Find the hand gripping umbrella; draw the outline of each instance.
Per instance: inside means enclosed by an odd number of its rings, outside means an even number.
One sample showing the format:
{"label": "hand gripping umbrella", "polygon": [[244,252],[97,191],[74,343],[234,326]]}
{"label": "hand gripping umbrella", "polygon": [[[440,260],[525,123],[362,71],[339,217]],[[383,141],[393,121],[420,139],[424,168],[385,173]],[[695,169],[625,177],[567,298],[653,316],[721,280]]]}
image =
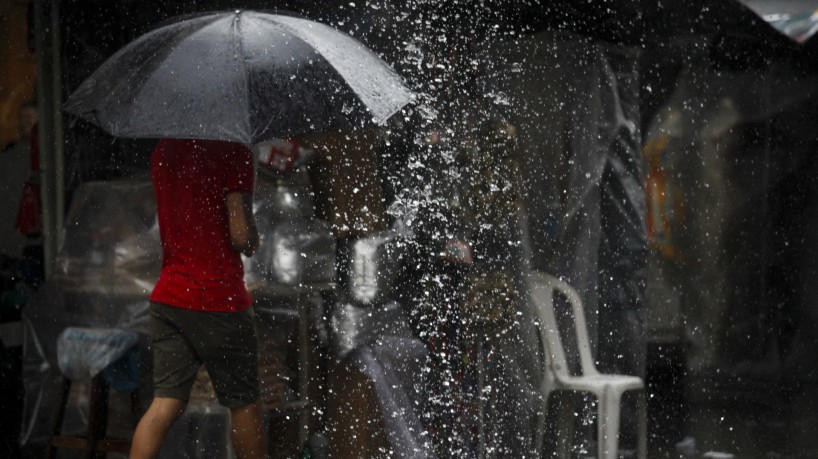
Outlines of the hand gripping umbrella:
{"label": "hand gripping umbrella", "polygon": [[64,106],[66,111],[97,125],[114,136],[138,138],[183,138],[225,140],[251,145],[278,138],[293,137],[307,133],[350,129],[372,122],[380,124],[412,100],[413,95],[403,84],[399,76],[371,51],[353,38],[326,25],[296,16],[248,11],[203,14],[160,27],[132,41],[105,62],[71,94]]}

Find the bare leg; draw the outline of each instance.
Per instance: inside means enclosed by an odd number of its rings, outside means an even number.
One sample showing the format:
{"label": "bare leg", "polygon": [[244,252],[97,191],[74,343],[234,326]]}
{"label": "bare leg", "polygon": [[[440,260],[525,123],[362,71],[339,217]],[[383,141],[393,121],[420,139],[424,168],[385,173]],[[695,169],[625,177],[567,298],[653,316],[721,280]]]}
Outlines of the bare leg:
{"label": "bare leg", "polygon": [[260,403],[257,401],[241,408],[231,408],[232,430],[232,441],[237,459],[267,459],[266,436],[261,411]]}
{"label": "bare leg", "polygon": [[173,423],[185,409],[186,402],[177,399],[156,397],[138,424],[133,437],[129,459],[152,459],[157,456],[167,431]]}

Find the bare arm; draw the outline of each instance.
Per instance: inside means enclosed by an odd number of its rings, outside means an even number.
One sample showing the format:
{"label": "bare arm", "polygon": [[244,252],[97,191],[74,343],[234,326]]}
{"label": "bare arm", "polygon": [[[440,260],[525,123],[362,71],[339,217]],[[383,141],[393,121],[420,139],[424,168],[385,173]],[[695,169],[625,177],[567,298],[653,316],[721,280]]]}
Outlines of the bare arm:
{"label": "bare arm", "polygon": [[228,214],[230,238],[233,248],[238,252],[246,256],[252,256],[258,247],[259,243],[259,238],[254,219],[252,208],[252,195],[235,192],[227,193],[226,202]]}

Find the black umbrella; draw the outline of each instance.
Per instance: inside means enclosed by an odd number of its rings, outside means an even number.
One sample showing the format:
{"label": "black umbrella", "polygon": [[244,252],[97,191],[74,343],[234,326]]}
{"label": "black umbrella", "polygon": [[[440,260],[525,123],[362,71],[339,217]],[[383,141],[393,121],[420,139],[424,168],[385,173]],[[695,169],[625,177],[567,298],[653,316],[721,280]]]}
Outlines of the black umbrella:
{"label": "black umbrella", "polygon": [[111,57],[72,93],[64,106],[65,110],[97,125],[114,136],[138,138],[190,138],[234,141],[250,145],[276,138],[296,136],[307,133],[350,129],[372,122],[380,124],[407,104],[413,97],[398,75],[370,50],[351,37],[329,26],[297,16],[246,11],[235,11],[204,14],[165,25],[134,40]]}

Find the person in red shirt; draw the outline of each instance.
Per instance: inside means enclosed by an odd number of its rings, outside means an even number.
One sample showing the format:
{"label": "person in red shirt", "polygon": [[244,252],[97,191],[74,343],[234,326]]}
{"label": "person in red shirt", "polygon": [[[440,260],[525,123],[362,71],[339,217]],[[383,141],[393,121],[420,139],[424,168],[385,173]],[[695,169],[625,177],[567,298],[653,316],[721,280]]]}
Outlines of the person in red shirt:
{"label": "person in red shirt", "polygon": [[233,448],[238,459],[266,457],[266,444],[259,400],[258,349],[252,300],[245,287],[241,254],[251,256],[257,248],[259,240],[252,213],[254,173],[252,152],[243,145],[221,141],[165,139],[159,142],[152,154],[151,165],[163,252],[161,275],[151,295],[151,342],[154,358],[154,399],[137,426],[132,443],[130,459],[156,457],[168,429],[184,410],[197,373],[202,365],[206,367],[220,403],[231,410]]}

